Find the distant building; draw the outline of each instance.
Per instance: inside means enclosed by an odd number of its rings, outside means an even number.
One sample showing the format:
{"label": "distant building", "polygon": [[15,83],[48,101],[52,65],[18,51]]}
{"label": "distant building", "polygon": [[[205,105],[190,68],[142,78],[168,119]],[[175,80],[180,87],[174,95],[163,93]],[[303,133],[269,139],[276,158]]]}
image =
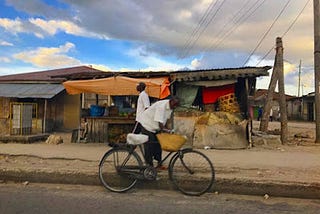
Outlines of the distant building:
{"label": "distant building", "polygon": [[[251,97],[251,106],[253,114],[253,118],[256,119],[258,118],[258,111],[259,107],[264,107],[267,99],[268,90],[266,89],[258,89],[255,93],[253,97]],[[272,110],[272,116],[275,120],[279,120],[280,114],[280,97],[278,92],[274,92],[273,94],[273,98],[271,106]],[[296,119],[297,113],[297,109],[293,109],[293,105],[291,104],[291,100],[295,99],[296,97],[288,95],[286,95],[287,109],[288,119]]]}

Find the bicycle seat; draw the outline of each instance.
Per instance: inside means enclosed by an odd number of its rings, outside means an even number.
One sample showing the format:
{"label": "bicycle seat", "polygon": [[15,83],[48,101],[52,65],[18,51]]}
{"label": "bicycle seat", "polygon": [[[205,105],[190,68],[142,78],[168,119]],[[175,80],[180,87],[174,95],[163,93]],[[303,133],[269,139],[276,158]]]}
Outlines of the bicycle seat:
{"label": "bicycle seat", "polygon": [[149,137],[148,136],[143,134],[139,134],[129,133],[127,136],[127,143],[131,145],[139,145],[144,143],[148,141],[149,139]]}

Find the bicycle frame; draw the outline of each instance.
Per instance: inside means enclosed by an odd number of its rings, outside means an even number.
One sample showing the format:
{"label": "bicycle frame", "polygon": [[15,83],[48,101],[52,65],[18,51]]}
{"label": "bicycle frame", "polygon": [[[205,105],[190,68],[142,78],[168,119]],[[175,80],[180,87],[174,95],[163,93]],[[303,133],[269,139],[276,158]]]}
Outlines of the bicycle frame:
{"label": "bicycle frame", "polygon": [[[115,167],[120,174],[131,175],[137,178],[138,179],[144,179],[144,173],[143,173],[145,169],[150,168],[153,170],[157,168],[155,167],[146,165],[145,155],[144,151],[143,144],[139,144],[141,145],[133,146],[124,145],[117,147],[119,148],[124,147],[128,149],[129,147],[129,152],[128,156],[124,159],[122,163],[116,163],[115,161]],[[133,166],[127,165],[127,164],[130,159],[131,155],[135,152],[138,146],[141,153],[141,156],[138,152],[137,154],[142,161],[143,162],[143,166],[141,167],[137,166]],[[171,164],[171,160],[172,160],[174,156],[178,155],[179,152],[169,152],[162,160],[159,164],[163,164],[173,153],[177,153],[171,158],[169,165]],[[117,160],[117,157],[115,157],[115,160]]]}
{"label": "bicycle frame", "polygon": [[[142,145],[138,145],[139,148],[143,158],[141,159],[143,159],[143,163],[146,164],[145,155],[143,145],[145,144],[140,144]],[[174,153],[176,152],[170,152],[161,160],[162,161],[158,164],[161,165]],[[171,162],[172,161],[170,161],[169,166]],[[174,157],[176,155],[175,153]],[[176,153],[178,153],[177,151]]]}

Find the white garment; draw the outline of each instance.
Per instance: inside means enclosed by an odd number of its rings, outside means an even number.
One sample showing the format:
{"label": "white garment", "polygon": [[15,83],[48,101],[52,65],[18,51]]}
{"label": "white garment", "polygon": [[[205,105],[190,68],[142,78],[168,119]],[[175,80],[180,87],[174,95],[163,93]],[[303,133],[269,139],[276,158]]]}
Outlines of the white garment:
{"label": "white garment", "polygon": [[160,130],[159,122],[165,125],[168,119],[171,117],[172,109],[170,109],[169,100],[162,100],[157,102],[152,105],[142,113],[141,121],[140,122],[143,127],[147,130],[154,133]]}
{"label": "white garment", "polygon": [[273,116],[273,109],[271,107],[270,112],[270,116]]}
{"label": "white garment", "polygon": [[139,95],[137,103],[136,117],[136,121],[140,122],[141,118],[141,115],[143,111],[150,106],[150,102],[148,94],[144,91],[142,91]]}

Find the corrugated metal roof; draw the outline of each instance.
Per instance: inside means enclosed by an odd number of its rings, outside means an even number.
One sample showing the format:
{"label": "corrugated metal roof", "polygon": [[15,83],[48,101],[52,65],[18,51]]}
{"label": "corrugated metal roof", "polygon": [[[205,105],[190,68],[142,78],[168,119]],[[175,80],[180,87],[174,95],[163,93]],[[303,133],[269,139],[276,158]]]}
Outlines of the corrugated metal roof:
{"label": "corrugated metal roof", "polygon": [[33,83],[38,82],[45,82],[60,83],[66,80],[67,79],[63,76],[71,75],[75,75],[88,74],[92,75],[94,74],[98,76],[100,76],[97,74],[104,74],[104,72],[87,66],[80,66],[76,67],[65,68],[50,70],[25,73],[0,76],[0,82],[20,82],[24,83],[28,82]]}
{"label": "corrugated metal roof", "polygon": [[6,97],[27,98],[46,98],[48,99],[53,97],[59,93],[64,90],[64,88],[62,84],[22,84],[12,84],[0,83],[0,97]]}
{"label": "corrugated metal roof", "polygon": [[268,70],[272,67],[268,66],[263,66],[265,67],[254,67],[232,68],[219,69],[209,70],[186,71],[184,71],[174,72],[170,74],[170,78],[179,82],[181,81],[186,82],[204,80],[219,80],[236,79],[240,77],[244,78],[255,77],[263,76],[267,76],[269,75]]}

